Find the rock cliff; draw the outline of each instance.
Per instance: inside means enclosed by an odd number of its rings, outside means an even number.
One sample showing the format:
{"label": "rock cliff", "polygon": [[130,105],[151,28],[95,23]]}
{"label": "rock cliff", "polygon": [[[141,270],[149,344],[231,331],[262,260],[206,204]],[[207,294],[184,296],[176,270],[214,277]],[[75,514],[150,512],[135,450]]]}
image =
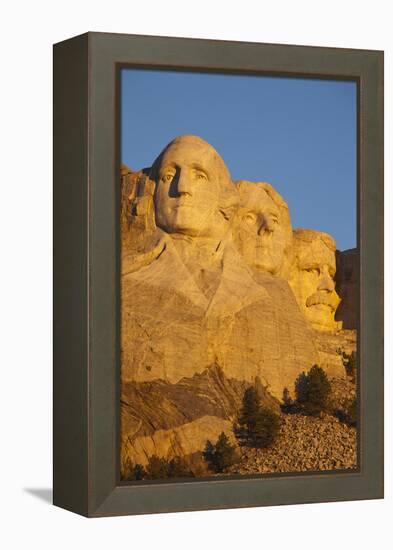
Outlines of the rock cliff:
{"label": "rock cliff", "polygon": [[[194,136],[181,136],[167,146],[148,169],[134,172],[123,165],[121,189],[121,463],[128,461],[145,465],[153,454],[167,458],[192,455],[203,450],[207,440],[216,440],[223,431],[233,440],[232,427],[240,408],[245,390],[251,385],[256,386],[264,405],[278,412],[285,387],[293,397],[295,381],[300,374],[318,363],[332,377],[344,378],[345,372],[338,349],[349,352],[356,348],[355,331],[340,331],[333,315],[339,301],[334,286],[334,241],[324,234],[307,230],[307,239],[300,252],[292,246],[292,231],[287,204],[269,184],[241,181],[235,186],[221,157],[209,144]],[[343,256],[338,262],[338,287],[350,295],[341,275],[345,261]],[[290,279],[290,267],[296,260],[296,280]]]}

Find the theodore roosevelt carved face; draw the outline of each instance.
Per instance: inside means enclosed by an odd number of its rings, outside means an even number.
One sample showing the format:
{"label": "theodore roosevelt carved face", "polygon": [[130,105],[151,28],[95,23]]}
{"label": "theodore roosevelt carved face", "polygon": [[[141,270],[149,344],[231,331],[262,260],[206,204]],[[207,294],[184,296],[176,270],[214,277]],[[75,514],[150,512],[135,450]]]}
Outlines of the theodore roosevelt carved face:
{"label": "theodore roosevelt carved face", "polygon": [[158,227],[169,233],[177,233],[187,235],[191,237],[202,237],[221,238],[228,229],[230,219],[238,202],[238,194],[223,160],[211,145],[197,136],[185,135],[177,138],[171,142],[154,162],[151,173],[151,177],[157,183],[154,197],[156,222]]}
{"label": "theodore roosevelt carved face", "polygon": [[288,207],[286,203],[270,184],[263,182],[256,183],[243,180],[236,183],[240,196],[240,205],[236,217],[237,221],[234,235],[236,244],[248,264],[258,270],[270,273],[274,275],[286,276],[287,267],[289,263],[288,256],[291,248],[292,230]]}
{"label": "theodore roosevelt carved face", "polygon": [[299,305],[314,328],[321,330],[334,330],[340,327],[334,318],[340,299],[335,290],[334,278],[336,270],[336,263],[335,256],[336,244],[332,237],[325,233],[313,230],[303,229],[296,229],[293,234],[293,243],[294,261],[289,281]]}

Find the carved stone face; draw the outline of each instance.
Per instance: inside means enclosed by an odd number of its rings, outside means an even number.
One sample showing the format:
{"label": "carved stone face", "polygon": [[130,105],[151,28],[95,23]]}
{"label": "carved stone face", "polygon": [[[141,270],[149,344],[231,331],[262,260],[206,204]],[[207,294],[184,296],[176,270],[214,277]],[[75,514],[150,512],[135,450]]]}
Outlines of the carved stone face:
{"label": "carved stone face", "polygon": [[268,272],[274,275],[284,275],[286,261],[292,238],[292,231],[288,209],[286,204],[280,195],[268,183],[257,183],[244,181],[237,182],[240,195],[240,205],[237,215],[237,221],[235,235],[235,241],[241,253],[249,265],[261,271]]}
{"label": "carved stone face", "polygon": [[335,248],[334,240],[327,234],[311,230],[294,230],[294,262],[291,276],[289,281],[299,305],[314,328],[321,330],[335,330],[340,327],[334,318],[340,299],[335,290],[334,276],[336,271]]}
{"label": "carved stone face", "polygon": [[154,200],[157,226],[170,233],[179,233],[195,237],[221,237],[228,228],[228,222],[220,210],[224,191],[223,187],[230,185],[234,187],[224,163],[215,150],[206,142],[195,136],[183,136],[174,140],[164,151],[156,161],[154,166],[156,189]]}

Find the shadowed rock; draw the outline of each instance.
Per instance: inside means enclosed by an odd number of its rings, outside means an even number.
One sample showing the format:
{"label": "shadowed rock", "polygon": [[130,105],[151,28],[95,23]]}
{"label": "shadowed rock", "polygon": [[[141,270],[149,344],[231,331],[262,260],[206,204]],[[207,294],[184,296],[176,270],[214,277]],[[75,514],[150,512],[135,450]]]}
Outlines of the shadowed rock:
{"label": "shadowed rock", "polygon": [[357,329],[358,323],[358,305],[359,265],[359,250],[355,248],[343,251],[336,251],[337,268],[336,277],[336,289],[342,301],[338,307],[336,314],[336,321],[342,321],[344,329]]}

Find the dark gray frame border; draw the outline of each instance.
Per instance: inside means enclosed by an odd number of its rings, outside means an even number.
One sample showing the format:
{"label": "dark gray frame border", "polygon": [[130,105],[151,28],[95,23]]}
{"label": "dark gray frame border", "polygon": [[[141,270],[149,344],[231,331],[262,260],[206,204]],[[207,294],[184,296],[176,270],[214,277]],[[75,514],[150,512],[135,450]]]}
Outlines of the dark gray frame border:
{"label": "dark gray frame border", "polygon": [[[383,498],[383,52],[373,51],[97,33],[89,33],[54,45],[54,504],[90,517],[364,499]],[[359,93],[358,128],[358,242],[360,246],[360,381],[361,404],[360,441],[360,470],[353,473],[326,473],[133,485],[120,485],[118,478],[118,369],[119,299],[118,258],[119,236],[117,217],[118,207],[118,132],[116,75],[120,65],[255,74],[269,74],[357,80]]]}

